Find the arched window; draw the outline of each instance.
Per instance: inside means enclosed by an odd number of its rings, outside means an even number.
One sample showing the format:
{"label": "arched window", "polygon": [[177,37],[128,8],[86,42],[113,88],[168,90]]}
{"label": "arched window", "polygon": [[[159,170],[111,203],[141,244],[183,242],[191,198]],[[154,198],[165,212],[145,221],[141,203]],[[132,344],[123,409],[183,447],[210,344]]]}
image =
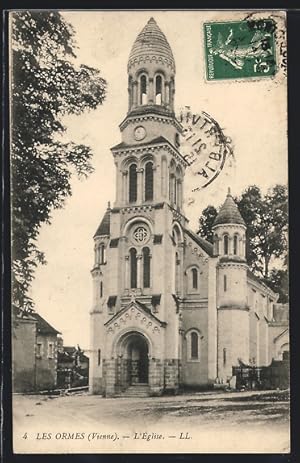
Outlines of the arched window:
{"label": "arched window", "polygon": [[143,104],[141,105],[147,104],[148,100],[147,91],[147,79],[146,75],[142,75],[140,79],[140,104]]}
{"label": "arched window", "polygon": [[155,81],[155,104],[160,105],[162,104],[162,77],[159,75],[157,75]]}
{"label": "arched window", "polygon": [[227,353],[226,348],[223,348],[223,366],[226,366],[227,357]]}
{"label": "arched window", "polygon": [[171,203],[174,203],[174,199],[175,185],[175,175],[172,173],[170,173],[169,180],[169,198]]}
{"label": "arched window", "polygon": [[187,339],[187,360],[195,362],[196,361],[200,361],[200,336],[199,332],[195,329],[193,329],[188,332]]}
{"label": "arched window", "polygon": [[198,335],[196,332],[192,332],[191,335],[191,358],[194,359],[198,359],[198,339]]}
{"label": "arched window", "polygon": [[129,109],[131,109],[133,102],[133,89],[132,80],[131,76],[129,76],[128,83],[128,91],[129,105]]}
{"label": "arched window", "polygon": [[224,275],[224,292],[228,291],[227,290],[227,277],[228,276]]}
{"label": "arched window", "polygon": [[171,161],[170,167],[169,170],[169,197],[171,204],[175,204],[176,202],[176,177],[175,173],[176,169],[176,166],[174,161]]}
{"label": "arched window", "polygon": [[148,247],[144,247],[146,248],[143,248],[143,287],[146,288],[150,288],[150,250]]}
{"label": "arched window", "polygon": [[137,253],[136,249],[132,248],[131,250],[130,248],[130,287],[133,288],[137,288]]}
{"label": "arched window", "polygon": [[215,252],[218,256],[219,254],[219,241],[218,236],[216,233],[214,236],[215,250]]}
{"label": "arched window", "polygon": [[101,280],[100,285],[100,298],[104,297],[103,296],[103,283]]}
{"label": "arched window", "polygon": [[225,235],[224,238],[224,242],[223,240],[224,246],[224,254],[227,255],[228,255],[229,245],[229,240],[228,235]]}
{"label": "arched window", "polygon": [[[175,291],[176,293],[179,289],[179,272],[180,268],[179,266],[180,264],[179,255],[177,251],[175,254]],[[176,243],[177,243],[177,239],[176,232],[175,234],[173,230],[173,232],[175,236]]]}
{"label": "arched window", "polygon": [[233,254],[236,255],[238,254],[238,236],[236,235],[234,235],[233,242]]}
{"label": "arched window", "polygon": [[192,274],[192,288],[194,289],[198,289],[198,273],[197,269],[193,268],[191,272]]}
{"label": "arched window", "polygon": [[136,202],[137,198],[137,168],[136,164],[132,164],[129,169],[129,202]]}
{"label": "arched window", "polygon": [[104,264],[106,260],[105,246],[102,242],[101,244],[97,246],[96,251],[96,264]]}
{"label": "arched window", "polygon": [[153,166],[152,162],[147,162],[146,166],[145,167],[145,200],[148,201],[153,200]]}

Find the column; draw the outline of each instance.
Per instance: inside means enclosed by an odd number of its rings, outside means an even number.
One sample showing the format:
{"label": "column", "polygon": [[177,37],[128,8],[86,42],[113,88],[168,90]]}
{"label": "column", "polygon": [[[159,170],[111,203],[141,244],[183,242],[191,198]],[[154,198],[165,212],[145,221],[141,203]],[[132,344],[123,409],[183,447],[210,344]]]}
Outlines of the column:
{"label": "column", "polygon": [[169,82],[166,82],[165,85],[165,100],[164,102],[169,108],[170,104],[170,91]]}
{"label": "column", "polygon": [[149,104],[153,104],[154,102],[154,91],[153,78],[149,78],[149,83],[148,100]]}
{"label": "column", "polygon": [[153,163],[153,199],[154,201],[158,201],[159,200],[160,192],[160,181],[161,169],[159,165],[154,165]]}
{"label": "column", "polygon": [[120,201],[121,191],[120,191],[122,188],[122,174],[119,170],[118,166],[118,162],[115,162],[116,172],[116,203],[118,204]]}
{"label": "column", "polygon": [[216,267],[218,260],[217,256],[216,258],[210,258],[208,264],[209,268],[208,275],[208,279],[209,283],[208,288],[208,382],[213,384],[218,374],[217,369],[217,354],[218,356],[217,347],[218,340],[217,319],[217,285],[216,287],[217,273]]}
{"label": "column", "polygon": [[130,287],[129,280],[129,255],[126,255],[125,258],[125,271],[124,284],[125,288],[123,289],[128,289]]}
{"label": "column", "polygon": [[233,238],[234,237],[230,236],[228,238],[228,255],[233,255]]}
{"label": "column", "polygon": [[121,202],[122,204],[126,204],[128,201],[128,191],[127,187],[128,181],[127,182],[128,175],[128,171],[123,171],[122,174],[122,197]]}
{"label": "column", "polygon": [[[165,158],[164,158],[162,159],[161,160],[161,177],[160,175],[161,184],[160,193],[163,198],[166,198],[167,194],[167,162]],[[157,198],[158,200],[158,195]]]}
{"label": "column", "polygon": [[179,258],[180,261],[178,266],[179,268],[179,288],[178,286],[179,293],[181,297],[183,296],[184,288],[184,284],[183,286],[184,280],[184,273],[182,267],[181,262],[183,262],[184,248],[184,244],[183,242],[178,244]]}
{"label": "column", "polygon": [[143,172],[144,174],[144,169],[142,168],[138,169],[137,170],[137,202],[138,202],[142,203],[144,200],[144,177]]}
{"label": "column", "polygon": [[138,255],[137,256],[137,287],[138,289],[142,288],[142,255],[140,254]]}
{"label": "column", "polygon": [[135,81],[133,83],[133,107],[136,107],[138,103],[138,83],[139,82]]}

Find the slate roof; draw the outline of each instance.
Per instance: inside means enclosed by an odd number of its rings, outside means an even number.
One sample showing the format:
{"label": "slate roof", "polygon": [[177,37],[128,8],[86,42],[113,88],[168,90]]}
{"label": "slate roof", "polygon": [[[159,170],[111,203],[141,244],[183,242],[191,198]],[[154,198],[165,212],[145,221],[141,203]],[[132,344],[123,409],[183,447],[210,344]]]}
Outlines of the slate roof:
{"label": "slate roof", "polygon": [[245,223],[239,211],[238,207],[233,198],[229,189],[226,199],[219,212],[213,224],[213,226],[219,225],[222,224],[238,224],[245,225]]}
{"label": "slate roof", "polygon": [[259,284],[263,287],[268,289],[268,290],[273,292],[275,297],[276,294],[270,287],[259,278],[248,268],[247,271],[247,278],[254,281]]}
{"label": "slate roof", "polygon": [[53,335],[62,334],[58,331],[47,322],[42,316],[35,312],[33,312],[30,314],[37,322],[37,333],[40,334],[51,334]]}
{"label": "slate roof", "polygon": [[175,63],[172,51],[170,46],[164,34],[159,27],[153,17],[151,17],[146,25],[138,35],[132,47],[129,58],[129,62],[133,60],[153,55],[161,57],[169,63],[170,63],[175,70]]}
{"label": "slate roof", "polygon": [[[173,148],[174,148],[167,139],[162,136],[160,136],[155,138],[150,141],[138,144],[138,147],[140,147],[151,144],[166,143],[170,144]],[[113,150],[122,149],[131,148],[136,145],[128,144],[121,142],[110,149]]]}
{"label": "slate roof", "polygon": [[189,237],[193,239],[211,258],[213,255],[213,245],[207,241],[203,238],[196,234],[190,230],[189,229],[185,229],[185,231]]}
{"label": "slate roof", "polygon": [[98,236],[109,235],[110,233],[110,209],[107,209],[104,215],[100,224],[97,229],[95,234],[94,237]]}

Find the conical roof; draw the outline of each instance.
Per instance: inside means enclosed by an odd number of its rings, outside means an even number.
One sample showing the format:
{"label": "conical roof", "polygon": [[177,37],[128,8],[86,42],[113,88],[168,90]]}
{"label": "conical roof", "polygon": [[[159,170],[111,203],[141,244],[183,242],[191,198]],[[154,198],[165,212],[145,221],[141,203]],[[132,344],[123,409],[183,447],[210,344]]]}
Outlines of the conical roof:
{"label": "conical roof", "polygon": [[245,223],[233,198],[231,194],[229,188],[228,193],[226,199],[219,212],[214,222],[213,226],[219,225],[222,224],[240,224],[245,226]]}
{"label": "conical roof", "polygon": [[108,208],[105,213],[100,224],[97,229],[95,234],[94,237],[98,236],[109,235],[110,233],[110,209]]}
{"label": "conical roof", "polygon": [[143,29],[138,35],[132,47],[129,58],[129,64],[137,59],[149,57],[151,60],[153,56],[157,57],[161,57],[166,62],[175,70],[175,63],[172,51],[170,46],[164,34],[158,26],[156,22],[152,16]]}

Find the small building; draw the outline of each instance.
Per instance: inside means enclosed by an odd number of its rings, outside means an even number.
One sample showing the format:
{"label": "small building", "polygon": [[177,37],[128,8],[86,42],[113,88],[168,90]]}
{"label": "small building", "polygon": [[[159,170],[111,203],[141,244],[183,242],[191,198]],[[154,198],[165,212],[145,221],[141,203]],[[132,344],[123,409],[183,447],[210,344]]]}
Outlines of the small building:
{"label": "small building", "polygon": [[54,328],[42,317],[38,313],[34,313],[33,316],[37,322],[36,341],[36,385],[38,390],[55,388],[57,383],[57,336],[61,333]]}
{"label": "small building", "polygon": [[57,383],[57,337],[60,333],[47,322],[42,316],[35,312],[30,313],[14,310],[14,321],[12,335],[13,376],[13,392],[29,392],[55,388]]}
{"label": "small building", "polygon": [[85,354],[83,350],[78,346],[63,346],[63,342],[60,338],[57,359],[58,357],[57,367],[58,383],[58,387],[66,388],[80,386],[88,386],[89,366],[89,358]]}

